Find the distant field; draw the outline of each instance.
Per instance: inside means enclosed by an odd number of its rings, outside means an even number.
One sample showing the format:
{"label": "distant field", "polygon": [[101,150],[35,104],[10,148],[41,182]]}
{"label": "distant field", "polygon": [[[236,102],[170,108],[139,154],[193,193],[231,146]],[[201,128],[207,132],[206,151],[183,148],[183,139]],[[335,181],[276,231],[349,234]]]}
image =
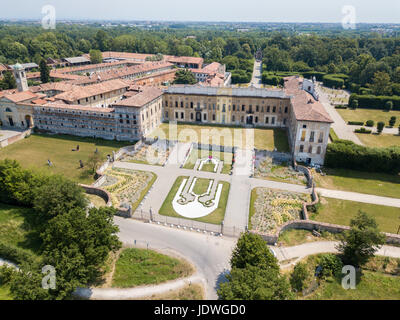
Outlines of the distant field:
{"label": "distant field", "polygon": [[360,108],[355,110],[349,109],[336,109],[342,117],[346,122],[350,121],[365,122],[369,120],[373,120],[376,126],[377,122],[383,121],[387,126],[389,121],[392,116],[396,116],[397,119],[395,127],[399,126],[400,120],[400,111],[393,111],[387,112],[382,110],[372,109],[362,109]]}
{"label": "distant field", "polygon": [[358,212],[362,211],[375,218],[376,221],[381,231],[391,233],[396,233],[400,224],[400,208],[369,204],[358,202],[327,198],[321,198],[321,206],[317,214],[312,214],[311,219],[313,220],[335,224],[344,225],[349,225],[351,219],[355,218]]}
{"label": "distant field", "polygon": [[[0,150],[0,160],[7,158],[14,159],[20,162],[23,167],[30,168],[39,169],[50,173],[61,174],[78,182],[83,183],[93,183],[93,175],[88,168],[80,169],[79,160],[82,160],[84,164],[92,153],[97,149],[102,155],[105,161],[108,154],[112,155],[112,151],[117,151],[122,147],[133,143],[128,143],[98,139],[83,138],[63,135],[38,135],[34,134],[27,138],[1,149]],[[47,163],[48,158],[53,163],[53,167],[49,167]],[[78,144],[80,148],[79,152],[72,152]]]}
{"label": "distant field", "polygon": [[313,174],[317,187],[362,193],[389,197],[400,198],[400,175],[388,174],[382,173],[366,172],[342,169],[331,169],[325,168],[323,171],[328,175],[322,176],[314,171]]}
{"label": "distant field", "polygon": [[396,146],[400,146],[400,136],[398,135],[384,134],[376,135],[378,134],[356,134],[364,145],[371,147],[385,147]]}
{"label": "distant field", "polygon": [[169,124],[164,123],[149,136],[170,139],[177,139],[183,142],[200,142],[204,144],[214,144],[228,146],[234,146],[242,148],[246,148],[246,134],[254,133],[254,147],[261,150],[272,150],[276,149],[281,152],[289,152],[289,146],[286,131],[283,129],[252,129],[212,126],[179,124],[177,130],[177,137],[170,137]]}

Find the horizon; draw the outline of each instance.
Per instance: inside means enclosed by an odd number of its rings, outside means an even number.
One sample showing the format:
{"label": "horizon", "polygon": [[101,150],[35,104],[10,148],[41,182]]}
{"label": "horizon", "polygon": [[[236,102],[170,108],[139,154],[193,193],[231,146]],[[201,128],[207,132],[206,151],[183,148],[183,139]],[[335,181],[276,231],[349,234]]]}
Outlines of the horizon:
{"label": "horizon", "polygon": [[60,0],[39,0],[34,2],[25,0],[15,0],[12,4],[2,8],[0,15],[0,20],[34,21],[43,18],[42,7],[46,5],[55,6],[57,19],[61,21],[119,21],[128,22],[132,21],[155,22],[172,22],[257,23],[340,23],[345,15],[341,12],[346,5],[354,6],[356,23],[371,24],[377,23],[382,24],[400,24],[400,3],[389,0],[381,0],[378,6],[374,0],[354,0],[350,2],[342,0],[322,3],[316,0],[305,0],[301,2],[290,0],[278,3],[270,1],[260,3],[256,0],[248,0],[245,4],[224,0],[216,2],[211,0],[203,0],[200,6],[195,6],[187,1],[179,0],[171,0],[167,2],[157,0],[150,3],[145,3],[134,1],[114,0],[112,7],[106,0],[89,0],[85,1],[71,0],[67,3]]}

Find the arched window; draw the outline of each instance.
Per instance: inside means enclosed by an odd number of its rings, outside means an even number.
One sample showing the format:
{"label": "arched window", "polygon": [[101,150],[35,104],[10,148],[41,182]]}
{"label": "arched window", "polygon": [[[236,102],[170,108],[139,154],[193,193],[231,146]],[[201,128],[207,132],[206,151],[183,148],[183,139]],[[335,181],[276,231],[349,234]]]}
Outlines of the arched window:
{"label": "arched window", "polygon": [[11,109],[7,107],[5,110],[5,112],[12,112],[12,110]]}

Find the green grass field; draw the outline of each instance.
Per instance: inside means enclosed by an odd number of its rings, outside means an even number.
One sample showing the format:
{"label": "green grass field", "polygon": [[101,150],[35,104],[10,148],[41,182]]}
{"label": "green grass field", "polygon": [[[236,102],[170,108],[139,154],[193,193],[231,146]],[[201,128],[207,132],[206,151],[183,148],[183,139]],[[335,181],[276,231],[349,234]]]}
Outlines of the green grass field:
{"label": "green grass field", "polygon": [[39,257],[41,241],[39,236],[33,227],[33,217],[34,212],[30,209],[7,205],[0,203],[0,242],[4,243],[8,245],[15,246],[30,252],[35,256]]}
{"label": "green grass field", "polygon": [[[206,157],[211,156],[224,162],[223,168],[221,173],[225,174],[229,174],[232,170],[232,166],[233,154],[224,152],[212,151],[193,149],[190,154],[184,166],[185,169],[193,169],[198,159],[208,158]],[[214,164],[204,164],[201,171],[214,172]]]}
{"label": "green grass field", "polygon": [[150,250],[130,248],[128,249],[124,249],[116,263],[115,270],[112,281],[112,286],[119,288],[127,288],[144,285],[152,285],[189,276],[194,272],[193,268],[189,263]]}
{"label": "green grass field", "polygon": [[[84,168],[80,170],[79,160],[86,162],[91,154],[97,149],[102,155],[105,161],[108,154],[112,155],[112,151],[117,151],[122,147],[133,143],[128,143],[96,139],[84,138],[62,135],[35,135],[29,137],[4,148],[0,149],[0,160],[7,158],[14,159],[20,162],[23,167],[28,168],[32,168],[55,174],[61,174],[78,182],[91,184],[93,181],[93,175],[91,170]],[[49,167],[47,163],[48,158],[53,163],[54,167]],[[79,152],[72,152],[78,144],[80,148]]]}
{"label": "green grass field", "polygon": [[367,146],[372,147],[383,147],[400,146],[400,135],[384,134],[356,134],[362,143]]}
{"label": "green grass field", "polygon": [[335,190],[349,191],[368,194],[398,198],[400,197],[400,175],[387,174],[383,173],[366,172],[342,169],[332,169],[324,168],[323,171],[328,175],[322,176],[314,171],[313,174],[318,187]]}
{"label": "green grass field", "polygon": [[321,206],[319,209],[317,214],[313,214],[310,218],[313,220],[335,224],[344,225],[349,225],[351,219],[355,217],[360,210],[375,218],[378,225],[381,231],[391,233],[396,233],[400,223],[400,208],[383,206],[350,201],[327,198],[321,198]]}
{"label": "green grass field", "polygon": [[212,144],[228,146],[234,146],[242,148],[246,147],[246,132],[254,134],[254,146],[250,146],[250,149],[254,147],[260,150],[272,150],[276,149],[281,152],[288,152],[289,150],[288,138],[285,130],[281,129],[250,129],[215,126],[178,124],[177,129],[177,133],[176,137],[170,136],[169,128],[169,124],[164,123],[150,135],[153,137],[158,137],[161,139],[176,139],[183,142],[200,142],[204,144]]}
{"label": "green grass field", "polygon": [[209,179],[198,178],[196,181],[195,185],[193,189],[193,192],[198,195],[202,195],[206,193],[208,189],[210,181]]}
{"label": "green grass field", "polygon": [[360,108],[355,110],[351,109],[336,109],[338,112],[346,122],[352,121],[359,122],[365,122],[369,120],[373,120],[376,126],[377,122],[384,121],[385,125],[389,125],[389,121],[392,116],[395,116],[397,119],[395,127],[399,126],[400,120],[400,111],[393,111],[387,112],[382,110],[372,109],[362,109]]}
{"label": "green grass field", "polygon": [[[230,188],[230,184],[227,182],[218,182],[223,185],[223,187],[218,208],[213,212],[207,216],[193,220],[206,223],[217,224],[221,224],[224,219]],[[179,218],[185,218],[180,215],[173,209],[172,202],[184,178],[185,179],[189,177],[178,177],[175,182],[171,189],[162,206],[159,211],[159,215],[169,216]]]}

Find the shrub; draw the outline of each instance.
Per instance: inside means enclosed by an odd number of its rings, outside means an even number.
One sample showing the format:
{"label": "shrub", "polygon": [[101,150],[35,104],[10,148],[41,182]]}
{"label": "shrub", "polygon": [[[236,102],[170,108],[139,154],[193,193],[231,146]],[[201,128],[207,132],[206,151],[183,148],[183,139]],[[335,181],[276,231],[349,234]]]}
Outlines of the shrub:
{"label": "shrub", "polygon": [[30,262],[34,261],[34,257],[33,254],[28,251],[22,249],[18,247],[7,244],[0,242],[0,256],[4,259],[8,260],[17,264],[21,264],[25,262]]}
{"label": "shrub", "polygon": [[390,111],[393,110],[393,102],[391,101],[387,101],[385,104],[385,109],[386,111]]}
{"label": "shrub", "polygon": [[364,125],[364,122],[353,121],[349,121],[348,124],[349,125],[362,125],[360,126]]}
{"label": "shrub", "polygon": [[400,96],[386,96],[364,95],[360,95],[352,93],[350,97],[349,104],[351,107],[354,100],[357,100],[359,108],[374,109],[386,110],[386,103],[390,101],[393,103],[393,110],[400,110]]}
{"label": "shrub", "polygon": [[359,129],[357,129],[353,132],[357,133],[370,134],[372,133],[372,130],[367,130],[367,129],[363,127]]}
{"label": "shrub", "polygon": [[366,122],[366,126],[371,127],[373,127],[375,123],[374,122],[373,120],[369,120]]}
{"label": "shrub", "polygon": [[335,276],[340,274],[343,267],[343,264],[341,260],[337,255],[331,254],[325,254],[320,257],[319,264],[322,268],[321,275],[322,277],[326,277]]}
{"label": "shrub", "polygon": [[339,105],[335,106],[335,109],[346,109],[349,107],[342,105]]}
{"label": "shrub", "polygon": [[323,83],[326,87],[337,88],[343,88],[345,84],[345,80],[342,78],[337,77],[334,75],[326,75],[324,76],[323,77]]}
{"label": "shrub", "polygon": [[357,109],[359,105],[358,100],[355,100],[355,99],[351,101],[350,106],[352,109]]}
{"label": "shrub", "polygon": [[294,268],[294,269],[290,277],[290,283],[293,290],[297,292],[302,291],[305,287],[305,282],[308,277],[309,277],[309,273],[307,269],[307,265],[304,263],[298,263]]}
{"label": "shrub", "polygon": [[385,123],[383,122],[378,122],[377,127],[378,134],[382,133],[383,130],[385,126]]}
{"label": "shrub", "polygon": [[389,121],[389,124],[391,127],[395,127],[394,126],[396,122],[396,117],[394,116],[392,116]]}

